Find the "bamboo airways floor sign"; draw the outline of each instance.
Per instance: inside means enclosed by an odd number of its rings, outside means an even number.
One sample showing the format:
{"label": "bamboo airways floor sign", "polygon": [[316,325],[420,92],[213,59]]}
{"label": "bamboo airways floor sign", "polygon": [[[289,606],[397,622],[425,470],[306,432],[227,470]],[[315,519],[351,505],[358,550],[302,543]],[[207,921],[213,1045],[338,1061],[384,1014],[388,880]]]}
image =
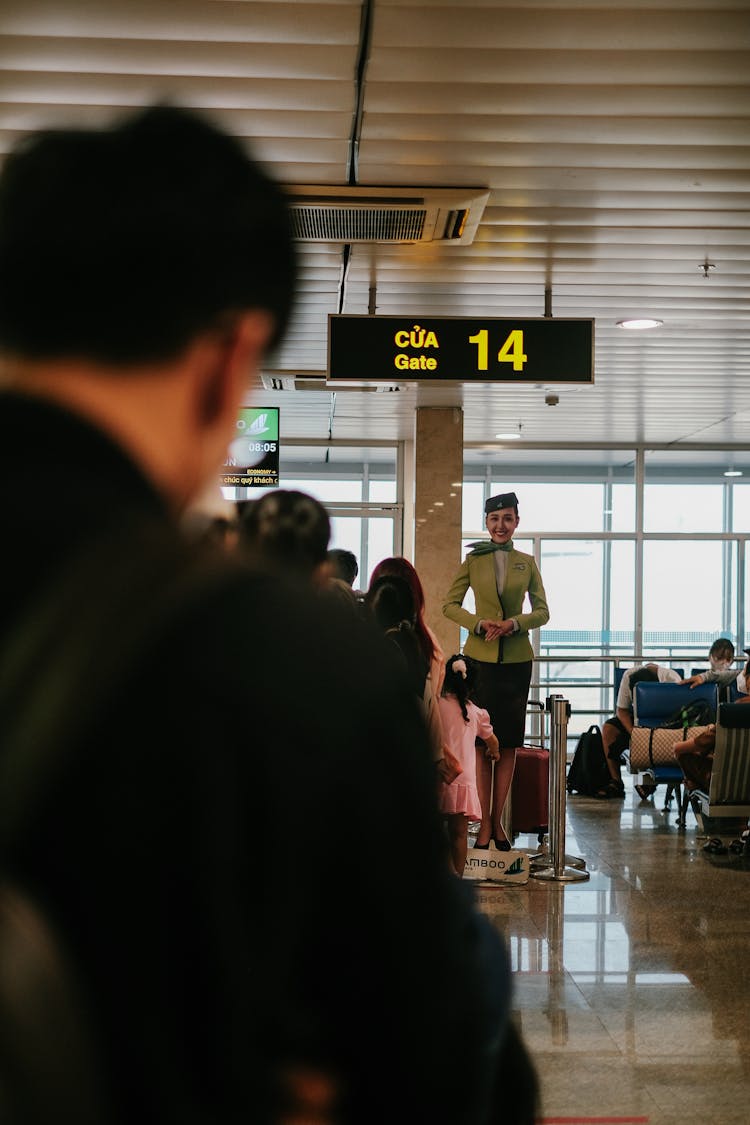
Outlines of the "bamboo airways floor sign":
{"label": "bamboo airways floor sign", "polygon": [[459,317],[432,318],[355,315],[330,315],[328,327],[328,381],[359,383],[429,382],[578,383],[594,383],[594,319],[540,317],[534,319]]}

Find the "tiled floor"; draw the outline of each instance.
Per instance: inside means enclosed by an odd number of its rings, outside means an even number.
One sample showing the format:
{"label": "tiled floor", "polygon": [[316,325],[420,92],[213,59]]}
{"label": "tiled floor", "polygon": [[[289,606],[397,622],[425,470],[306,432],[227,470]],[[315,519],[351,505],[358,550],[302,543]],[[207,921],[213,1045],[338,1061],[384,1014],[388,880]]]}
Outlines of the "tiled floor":
{"label": "tiled floor", "polygon": [[[573,795],[567,799],[566,853],[584,858],[590,881],[566,884],[534,880],[519,886],[478,886],[477,901],[507,938],[515,975],[514,1010],[541,1077],[543,1122],[674,1125],[750,1125],[750,861],[739,856],[706,856],[692,810],[688,812],[686,830],[677,828],[675,810],[663,812],[663,786],[649,803],[641,803],[627,778],[625,800],[600,801]],[[518,836],[516,846],[536,850],[536,838]]]}

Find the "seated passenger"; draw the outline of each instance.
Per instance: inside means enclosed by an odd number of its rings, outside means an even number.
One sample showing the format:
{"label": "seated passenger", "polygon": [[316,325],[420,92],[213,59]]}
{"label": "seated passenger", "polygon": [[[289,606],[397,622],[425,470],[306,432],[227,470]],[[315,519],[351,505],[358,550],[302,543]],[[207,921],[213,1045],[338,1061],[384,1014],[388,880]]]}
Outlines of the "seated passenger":
{"label": "seated passenger", "polygon": [[[630,737],[634,724],[633,689],[637,682],[681,682],[680,676],[670,668],[652,663],[626,670],[622,678],[616,702],[616,714],[605,721],[602,727],[602,738],[604,752],[611,778],[607,786],[596,794],[601,798],[624,798],[624,786],[620,774],[620,767],[623,753],[629,748]],[[654,791],[655,786],[637,785],[636,790],[643,800]]]}
{"label": "seated passenger", "polygon": [[[689,684],[693,688],[703,683],[716,683],[719,687],[719,701],[727,701],[729,686],[737,681],[737,689],[741,694],[745,691],[744,678],[744,673],[732,667],[735,656],[735,648],[731,641],[725,638],[717,638],[710,647],[708,657],[710,665],[710,669],[702,673],[698,673],[687,678],[684,682]],[[740,676],[743,680],[743,686],[738,685]]]}
{"label": "seated passenger", "polygon": [[[705,792],[709,790],[716,737],[716,724],[711,724],[706,730],[690,738],[676,743],[674,747],[675,756],[685,777],[685,788],[690,792],[697,788]],[[750,659],[741,673],[735,673],[739,690],[743,693],[734,701],[738,703],[750,703],[750,695],[747,691],[747,678],[750,671]],[[721,682],[716,680],[703,680],[700,682]],[[712,672],[704,673],[711,678]]]}

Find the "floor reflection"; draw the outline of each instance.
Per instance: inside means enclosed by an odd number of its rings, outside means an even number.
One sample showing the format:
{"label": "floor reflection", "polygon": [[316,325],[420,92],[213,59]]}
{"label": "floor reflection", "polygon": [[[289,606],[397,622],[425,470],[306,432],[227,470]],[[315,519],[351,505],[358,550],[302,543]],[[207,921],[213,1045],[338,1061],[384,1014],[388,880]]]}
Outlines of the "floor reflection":
{"label": "floor reflection", "polygon": [[[477,902],[506,938],[514,971],[516,1017],[541,1074],[544,1120],[594,1118],[635,1119],[654,1125],[748,1125],[750,1118],[750,1052],[748,1045],[750,986],[750,864],[743,858],[706,856],[691,812],[686,829],[676,827],[676,809],[662,811],[660,792],[656,803],[641,804],[628,779],[625,801],[599,801],[574,796],[568,799],[565,851],[583,857],[591,878],[586,883],[556,884],[532,879],[523,886],[477,888]],[[518,846],[535,850],[536,838],[518,837]]]}

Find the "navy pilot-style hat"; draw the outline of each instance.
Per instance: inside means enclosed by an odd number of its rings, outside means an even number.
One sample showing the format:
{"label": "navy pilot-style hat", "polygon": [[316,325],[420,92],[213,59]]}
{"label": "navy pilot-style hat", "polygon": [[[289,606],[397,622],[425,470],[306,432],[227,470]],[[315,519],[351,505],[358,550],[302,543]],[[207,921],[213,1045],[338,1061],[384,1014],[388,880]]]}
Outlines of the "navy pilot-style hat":
{"label": "navy pilot-style hat", "polygon": [[499,494],[486,499],[484,511],[486,516],[492,512],[507,508],[512,508],[517,510],[518,504],[518,498],[514,492],[511,492],[503,494]]}

